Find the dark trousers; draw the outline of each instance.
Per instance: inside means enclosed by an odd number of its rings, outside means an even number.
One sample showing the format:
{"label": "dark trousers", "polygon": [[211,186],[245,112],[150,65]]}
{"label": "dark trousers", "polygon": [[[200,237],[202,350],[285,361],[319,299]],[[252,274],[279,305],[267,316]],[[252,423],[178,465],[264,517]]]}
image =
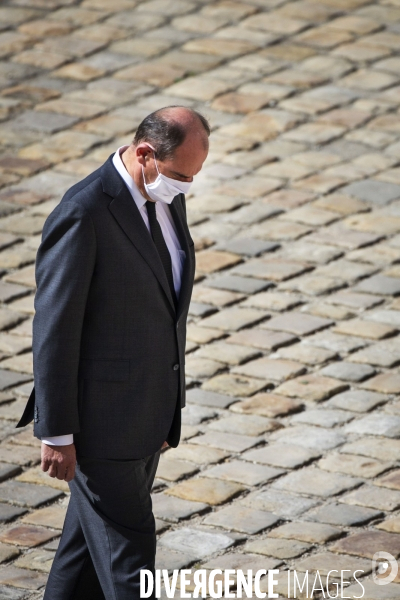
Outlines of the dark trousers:
{"label": "dark trousers", "polygon": [[50,573],[43,600],[140,600],[140,569],[148,569],[154,572],[156,544],[155,525],[150,494],[160,456],[159,451],[143,459],[125,460],[94,459],[85,457],[79,457],[74,479],[69,484],[71,496],[59,546]]}

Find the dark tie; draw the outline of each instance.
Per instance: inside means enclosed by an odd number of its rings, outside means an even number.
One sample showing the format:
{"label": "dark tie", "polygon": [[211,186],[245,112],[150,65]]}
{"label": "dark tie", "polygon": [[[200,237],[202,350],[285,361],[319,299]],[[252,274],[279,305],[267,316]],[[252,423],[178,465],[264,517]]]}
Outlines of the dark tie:
{"label": "dark tie", "polygon": [[174,287],[171,256],[167,246],[159,223],[156,214],[156,203],[152,201],[146,201],[146,206],[148,214],[151,235],[154,242],[164,268],[176,309],[177,303],[177,299]]}

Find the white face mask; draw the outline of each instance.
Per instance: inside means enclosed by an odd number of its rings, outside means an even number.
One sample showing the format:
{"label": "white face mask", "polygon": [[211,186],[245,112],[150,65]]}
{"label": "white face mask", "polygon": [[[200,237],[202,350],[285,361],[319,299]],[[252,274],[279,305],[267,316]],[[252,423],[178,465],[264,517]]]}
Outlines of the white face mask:
{"label": "white face mask", "polygon": [[[166,176],[159,172],[156,159],[154,158],[158,175],[154,182],[147,184],[145,179],[143,165],[142,168],[142,172],[145,190],[150,198],[154,201],[159,201],[170,204],[175,196],[181,193],[186,194],[189,190],[193,182],[183,182]],[[155,152],[154,148],[148,144],[149,147]]]}

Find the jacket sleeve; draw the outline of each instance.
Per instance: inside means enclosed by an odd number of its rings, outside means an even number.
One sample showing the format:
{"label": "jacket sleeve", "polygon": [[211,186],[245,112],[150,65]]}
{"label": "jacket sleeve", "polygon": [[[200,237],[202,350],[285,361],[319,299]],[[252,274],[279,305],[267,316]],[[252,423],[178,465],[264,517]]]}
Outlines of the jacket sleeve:
{"label": "jacket sleeve", "polygon": [[71,434],[79,431],[78,398],[78,370],[82,328],[87,298],[95,263],[96,251],[96,238],[92,219],[85,209],[76,202],[67,200],[60,203],[47,218],[42,233],[42,240],[37,253],[35,272],[36,281],[35,314],[33,321],[33,361],[35,392],[35,406],[34,435],[40,438]]}

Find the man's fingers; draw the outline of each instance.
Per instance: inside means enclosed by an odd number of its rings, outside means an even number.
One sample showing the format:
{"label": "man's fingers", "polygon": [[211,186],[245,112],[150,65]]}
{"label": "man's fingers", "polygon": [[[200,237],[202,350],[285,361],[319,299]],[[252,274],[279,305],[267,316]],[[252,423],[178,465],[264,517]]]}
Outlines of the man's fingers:
{"label": "man's fingers", "polygon": [[55,463],[51,463],[50,468],[49,466],[48,472],[49,476],[55,478],[53,477],[57,477],[57,473],[58,469],[56,464]]}
{"label": "man's fingers", "polygon": [[69,481],[73,478],[75,473],[76,457],[75,446],[72,444],[64,446],[54,446],[48,445],[42,442],[42,456],[41,465],[43,471],[47,471],[49,476],[61,480]]}
{"label": "man's fingers", "polygon": [[55,462],[57,461],[49,463],[43,463],[42,470],[47,471],[49,476],[61,480],[69,481],[74,478],[75,472],[75,463],[70,463],[66,461]]}
{"label": "man's fingers", "polygon": [[65,476],[65,481],[69,482],[70,481],[74,478],[75,474],[75,465],[71,465],[67,470]]}
{"label": "man's fingers", "polygon": [[68,480],[68,475],[70,474],[74,474],[75,466],[75,461],[73,461],[69,458],[65,458],[64,460],[58,462],[57,467],[57,478],[61,480]]}
{"label": "man's fingers", "polygon": [[66,467],[64,463],[60,463],[57,467],[57,473],[56,475],[57,479],[62,480],[64,480],[68,467]]}

